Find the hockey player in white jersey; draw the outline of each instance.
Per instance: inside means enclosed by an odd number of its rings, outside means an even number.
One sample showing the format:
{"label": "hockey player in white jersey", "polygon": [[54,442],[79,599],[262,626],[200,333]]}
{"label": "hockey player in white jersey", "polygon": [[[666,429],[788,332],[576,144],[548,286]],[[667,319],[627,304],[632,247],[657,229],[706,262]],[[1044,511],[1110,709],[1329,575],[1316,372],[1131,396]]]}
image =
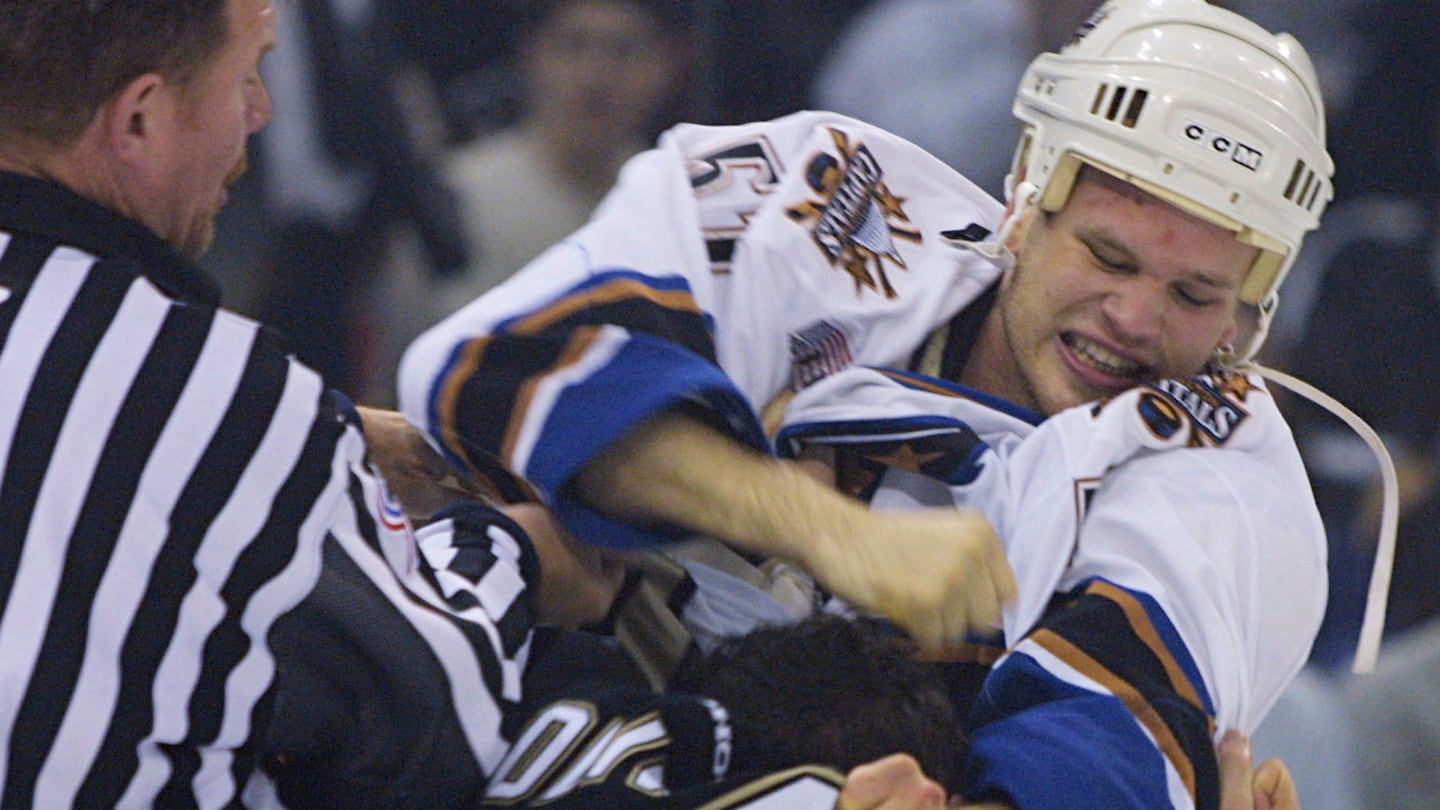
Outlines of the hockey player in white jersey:
{"label": "hockey player in white jersey", "polygon": [[[888,614],[925,642],[957,638],[990,618],[1013,585],[991,550],[990,526],[999,530],[1020,586],[1004,617],[1006,655],[989,676],[972,720],[971,796],[1027,807],[1216,807],[1219,795],[1213,742],[1228,728],[1251,731],[1304,660],[1324,609],[1324,536],[1292,440],[1262,381],[1243,368],[1263,339],[1279,283],[1331,195],[1321,102],[1313,71],[1299,44],[1197,0],[1121,0],[1104,4],[1065,50],[1036,59],[1021,85],[1015,112],[1026,124],[1005,209],[916,147],[859,122],[815,112],[738,128],[678,127],[630,165],[591,223],[505,284],[422,336],[401,365],[401,404],[458,466],[504,499],[540,497],[580,536],[617,546],[651,545],[691,531],[806,563],[824,586],[860,607]],[[816,491],[804,476],[770,460],[758,413],[796,389],[786,440],[845,442],[879,475],[879,501],[942,508],[865,513]],[[902,372],[846,371],[857,366],[911,366],[943,380]],[[975,510],[943,515],[956,501]]]}

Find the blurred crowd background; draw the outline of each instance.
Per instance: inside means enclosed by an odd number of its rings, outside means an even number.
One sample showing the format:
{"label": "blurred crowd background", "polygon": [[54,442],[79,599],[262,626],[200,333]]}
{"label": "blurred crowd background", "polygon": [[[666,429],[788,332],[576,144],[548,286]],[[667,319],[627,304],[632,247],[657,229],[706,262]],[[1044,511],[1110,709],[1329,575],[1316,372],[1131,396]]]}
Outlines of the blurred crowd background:
{"label": "blurred crowd background", "polygon": [[[741,123],[814,107],[852,114],[914,139],[997,196],[1018,135],[1009,105],[1022,70],[1035,53],[1061,46],[1099,0],[290,0],[279,4],[281,39],[264,72],[277,110],[273,124],[257,138],[250,171],[233,192],[207,264],[221,282],[229,306],[282,328],[299,354],[362,402],[390,406],[398,354],[417,333],[503,279],[584,222],[625,162],[674,122]],[[1379,673],[1350,676],[1379,521],[1378,467],[1360,439],[1337,419],[1298,400],[1286,402],[1330,532],[1331,608],[1310,665],[1256,739],[1261,754],[1282,755],[1292,764],[1305,808],[1440,808],[1440,384],[1440,0],[1231,0],[1219,3],[1300,38],[1314,60],[1326,97],[1337,196],[1281,291],[1283,305],[1260,361],[1305,378],[1352,407],[1383,435],[1402,475],[1400,534]]]}

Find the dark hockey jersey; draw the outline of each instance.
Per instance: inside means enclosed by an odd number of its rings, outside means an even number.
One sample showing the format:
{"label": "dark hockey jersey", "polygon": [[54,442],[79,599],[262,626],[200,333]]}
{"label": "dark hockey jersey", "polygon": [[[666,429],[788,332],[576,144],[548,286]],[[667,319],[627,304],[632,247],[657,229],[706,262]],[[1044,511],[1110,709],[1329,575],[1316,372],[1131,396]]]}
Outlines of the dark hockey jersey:
{"label": "dark hockey jersey", "polygon": [[[537,558],[522,528],[488,505],[472,504],[419,530],[415,574],[433,582],[455,614],[468,616],[506,652],[506,658],[480,662],[492,692],[483,700],[413,687],[417,683],[434,682],[435,658],[393,631],[398,618],[340,565],[328,565],[313,599],[277,626],[275,642],[281,660],[275,722],[270,729],[264,767],[277,786],[273,796],[246,798],[261,806],[354,808],[516,806],[535,804],[553,808],[832,808],[844,776],[834,769],[815,766],[793,768],[758,735],[738,725],[724,706],[705,697],[653,693],[645,676],[607,635],[534,626],[533,586],[539,574]],[[469,766],[463,732],[450,708],[457,701],[478,713],[499,712],[503,736],[514,743],[506,757],[483,779]]]}

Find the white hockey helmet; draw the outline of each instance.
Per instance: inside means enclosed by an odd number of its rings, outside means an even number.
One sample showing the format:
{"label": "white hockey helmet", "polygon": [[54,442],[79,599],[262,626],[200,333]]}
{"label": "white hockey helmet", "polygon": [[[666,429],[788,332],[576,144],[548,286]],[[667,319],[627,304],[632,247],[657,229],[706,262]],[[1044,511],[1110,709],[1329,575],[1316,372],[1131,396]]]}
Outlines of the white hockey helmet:
{"label": "white hockey helmet", "polygon": [[1233,231],[1240,241],[1261,249],[1242,287],[1239,299],[1258,308],[1257,322],[1226,362],[1246,362],[1259,350],[1278,300],[1277,289],[1293,262],[1305,233],[1317,227],[1321,212],[1332,197],[1333,162],[1326,150],[1323,102],[1315,71],[1301,45],[1289,34],[1273,34],[1241,16],[1199,0],[1107,0],[1059,52],[1042,54],[1029,65],[1015,98],[1014,113],[1025,125],[1009,182],[1023,181],[1033,198],[1019,200],[1053,212],[1064,206],[1082,165],[1091,165],[1125,180],[1197,216]]}

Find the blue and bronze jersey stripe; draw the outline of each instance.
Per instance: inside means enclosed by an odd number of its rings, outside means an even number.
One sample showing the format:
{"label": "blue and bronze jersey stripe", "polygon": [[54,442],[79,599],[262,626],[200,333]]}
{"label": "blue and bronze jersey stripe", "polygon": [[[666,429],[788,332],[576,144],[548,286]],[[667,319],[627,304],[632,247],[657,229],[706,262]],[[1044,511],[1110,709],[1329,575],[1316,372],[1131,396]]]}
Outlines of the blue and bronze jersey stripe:
{"label": "blue and bronze jersey stripe", "polygon": [[1197,669],[1171,625],[1148,597],[1097,579],[1058,598],[1029,638],[1072,668],[1106,688],[1123,701],[1172,764],[1200,808],[1217,807],[1219,778],[1212,742],[1215,728],[1214,711]]}
{"label": "blue and bronze jersey stripe", "polygon": [[502,322],[493,334],[475,338],[456,347],[446,372],[435,387],[434,416],[446,452],[495,496],[507,501],[532,498],[533,492],[509,472],[519,436],[541,383],[577,363],[593,346],[608,324],[632,333],[664,337],[714,364],[715,352],[711,326],[682,280],[652,278],[619,271],[600,274],[536,311]]}

